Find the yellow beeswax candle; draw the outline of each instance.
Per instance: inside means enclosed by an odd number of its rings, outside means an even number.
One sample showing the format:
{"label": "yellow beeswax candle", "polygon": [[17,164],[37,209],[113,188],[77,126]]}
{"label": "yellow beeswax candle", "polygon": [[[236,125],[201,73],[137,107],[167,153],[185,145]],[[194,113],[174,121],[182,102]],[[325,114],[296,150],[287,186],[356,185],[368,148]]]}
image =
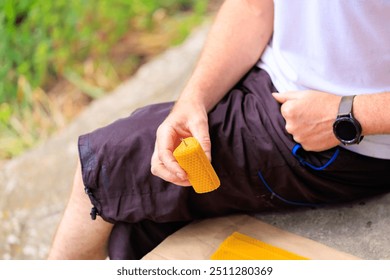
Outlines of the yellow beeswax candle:
{"label": "yellow beeswax candle", "polygon": [[294,253],[272,245],[243,234],[238,232],[234,232],[234,233],[224,240],[220,246],[217,250],[211,257],[212,260],[307,260],[307,258]]}
{"label": "yellow beeswax candle", "polygon": [[189,181],[197,193],[204,193],[212,191],[216,189],[220,186],[220,181],[215,171],[202,148],[197,140],[193,137],[189,137],[182,140],[182,142],[175,150],[173,154],[179,164],[186,172],[188,176]]}

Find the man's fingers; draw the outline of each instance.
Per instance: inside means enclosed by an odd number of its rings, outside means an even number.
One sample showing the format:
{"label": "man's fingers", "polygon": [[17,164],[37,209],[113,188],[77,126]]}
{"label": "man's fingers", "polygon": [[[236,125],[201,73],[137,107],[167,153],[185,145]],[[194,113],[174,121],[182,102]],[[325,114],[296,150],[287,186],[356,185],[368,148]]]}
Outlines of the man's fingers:
{"label": "man's fingers", "polygon": [[211,143],[209,135],[207,130],[207,135],[202,134],[199,136],[195,134],[192,136],[197,139],[199,143],[206,155],[210,162],[211,160]]}
{"label": "man's fingers", "polygon": [[190,129],[193,137],[197,139],[204,152],[205,152],[207,157],[211,162],[211,142],[209,133],[209,129],[207,116],[204,118],[198,119],[197,121],[190,123]]}
{"label": "man's fingers", "polygon": [[151,163],[151,172],[152,174],[161,178],[166,181],[168,181],[178,185],[185,186],[189,186],[190,184],[187,178],[187,176],[185,172],[179,166],[180,172],[171,171],[159,158],[157,150],[155,150],[152,156]]}
{"label": "man's fingers", "polygon": [[[155,145],[155,149],[152,158],[152,167],[155,173],[157,168],[161,167],[158,165],[162,164],[171,174],[175,174],[176,179],[182,180],[186,180],[187,176],[185,172],[179,165],[175,159],[172,152],[174,148],[173,139],[168,139],[167,141],[165,140],[156,141]],[[155,175],[160,176],[160,174],[156,174],[152,173]],[[165,139],[163,136],[159,139]]]}
{"label": "man's fingers", "polygon": [[[179,141],[173,135],[172,133],[159,129],[157,132],[157,139],[155,145],[155,150],[152,159],[156,163],[162,163],[167,170],[171,173],[175,175],[182,180],[185,180],[187,176],[183,169],[179,165],[173,155],[173,151],[176,145],[179,145],[174,141]],[[162,134],[164,136],[158,136]],[[168,137],[165,136],[168,135]]]}
{"label": "man's fingers", "polygon": [[184,171],[177,162],[175,158],[173,156],[172,152],[168,150],[164,150],[158,152],[160,162],[164,165],[164,167],[170,171],[170,173],[175,174],[176,174],[176,176],[182,180],[185,180],[186,178],[186,174]]}
{"label": "man's fingers", "polygon": [[182,186],[189,186],[191,185],[188,180],[189,179],[182,179],[175,174],[171,173],[165,166],[163,163],[160,163],[156,165],[153,165],[152,170],[152,174],[159,177],[164,180],[171,183]]}
{"label": "man's fingers", "polygon": [[271,93],[276,100],[277,101],[282,104],[286,102],[287,101],[301,98],[305,93],[305,91],[290,91],[281,93],[275,92]]}
{"label": "man's fingers", "polygon": [[286,96],[282,93],[274,92],[273,94],[272,92],[272,96],[276,99],[275,100],[278,102],[283,104],[286,100],[287,102]]}

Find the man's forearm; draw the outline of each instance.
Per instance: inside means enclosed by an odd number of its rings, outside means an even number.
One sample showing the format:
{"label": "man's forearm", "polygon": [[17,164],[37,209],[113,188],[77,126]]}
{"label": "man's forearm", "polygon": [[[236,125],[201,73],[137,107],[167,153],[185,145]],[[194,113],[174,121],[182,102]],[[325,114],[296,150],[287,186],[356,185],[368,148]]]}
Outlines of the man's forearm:
{"label": "man's forearm", "polygon": [[384,92],[384,93],[361,95],[355,97],[353,111],[356,118],[358,119],[362,126],[363,131],[363,135],[384,134],[390,134],[390,92]]}
{"label": "man's forearm", "polygon": [[193,74],[178,101],[184,101],[197,102],[205,105],[207,111],[211,110],[214,106],[235,83],[256,63],[267,44],[272,34],[273,28],[273,0],[226,0],[219,12],[211,29],[203,51]]}

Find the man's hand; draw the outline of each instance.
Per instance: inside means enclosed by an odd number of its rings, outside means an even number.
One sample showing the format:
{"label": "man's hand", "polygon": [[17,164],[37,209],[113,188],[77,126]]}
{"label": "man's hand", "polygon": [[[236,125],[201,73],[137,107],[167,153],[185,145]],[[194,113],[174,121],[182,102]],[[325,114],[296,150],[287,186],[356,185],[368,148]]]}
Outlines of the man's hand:
{"label": "man's hand", "polygon": [[281,93],[273,93],[274,98],[282,104],[281,109],[282,116],[285,118],[287,132],[291,134],[296,142],[301,144],[304,149],[308,151],[321,151],[329,149],[339,144],[339,142],[333,132],[333,124],[336,118],[341,97],[336,95],[318,91],[307,90],[305,91],[293,91]]}
{"label": "man's hand", "polygon": [[186,173],[179,165],[173,155],[173,151],[180,143],[182,139],[191,136],[195,137],[199,142],[209,159],[211,160],[211,145],[208,127],[208,119],[206,110],[204,106],[198,105],[194,102],[179,101],[165,120],[159,127],[156,134],[156,138],[155,149],[151,161],[151,173],[165,180],[173,183],[177,185],[186,186],[190,186]]}

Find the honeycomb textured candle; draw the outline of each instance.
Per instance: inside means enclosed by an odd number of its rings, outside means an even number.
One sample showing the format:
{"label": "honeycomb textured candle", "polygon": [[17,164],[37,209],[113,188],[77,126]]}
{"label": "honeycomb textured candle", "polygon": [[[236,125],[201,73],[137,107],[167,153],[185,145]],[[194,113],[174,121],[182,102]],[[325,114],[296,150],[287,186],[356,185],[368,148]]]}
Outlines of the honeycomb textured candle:
{"label": "honeycomb textured candle", "polygon": [[186,171],[189,180],[194,189],[198,193],[204,193],[212,191],[216,189],[220,186],[220,181],[205,153],[196,139],[192,137],[187,137],[189,138],[184,139],[180,145],[176,148],[173,154],[176,159],[181,167]]}

